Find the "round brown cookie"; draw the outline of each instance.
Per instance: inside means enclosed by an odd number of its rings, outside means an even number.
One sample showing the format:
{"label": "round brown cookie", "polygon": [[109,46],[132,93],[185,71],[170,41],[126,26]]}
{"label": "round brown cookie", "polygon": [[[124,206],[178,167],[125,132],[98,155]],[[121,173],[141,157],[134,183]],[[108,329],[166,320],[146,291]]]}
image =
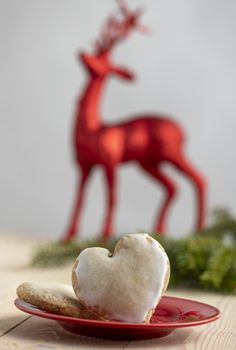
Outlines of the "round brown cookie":
{"label": "round brown cookie", "polygon": [[55,283],[37,283],[25,282],[18,286],[16,292],[18,297],[24,301],[33,305],[48,312],[56,313],[62,315],[70,316],[74,317],[90,319],[98,319],[98,316],[95,315],[87,310],[79,301],[76,297],[73,290],[71,286],[65,284]]}

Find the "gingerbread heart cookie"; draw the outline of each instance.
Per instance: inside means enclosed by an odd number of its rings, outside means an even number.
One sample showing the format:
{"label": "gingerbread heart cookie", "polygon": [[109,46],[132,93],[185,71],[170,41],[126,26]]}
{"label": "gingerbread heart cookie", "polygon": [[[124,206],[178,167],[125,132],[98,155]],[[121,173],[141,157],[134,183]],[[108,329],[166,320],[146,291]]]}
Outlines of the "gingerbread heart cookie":
{"label": "gingerbread heart cookie", "polygon": [[162,246],[155,240],[147,234],[128,234],[121,238],[114,249],[114,253],[110,253],[107,249],[96,247],[92,248],[88,248],[81,252],[76,261],[72,273],[72,283],[74,291],[78,299],[88,310],[102,318],[109,320],[117,320],[125,322],[149,322],[152,315],[163,293],[166,289],[169,281],[170,269],[169,260]]}

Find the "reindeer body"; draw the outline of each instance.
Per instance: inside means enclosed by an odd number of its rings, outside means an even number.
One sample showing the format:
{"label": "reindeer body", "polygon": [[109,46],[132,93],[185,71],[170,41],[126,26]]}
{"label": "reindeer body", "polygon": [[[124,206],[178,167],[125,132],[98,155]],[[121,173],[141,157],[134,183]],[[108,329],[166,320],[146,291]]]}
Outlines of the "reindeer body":
{"label": "reindeer body", "polygon": [[[184,134],[179,125],[165,116],[148,114],[136,116],[129,120],[122,122],[112,124],[102,123],[100,115],[100,107],[101,97],[103,93],[106,77],[96,77],[91,70],[87,70],[92,75],[79,101],[76,109],[74,135],[74,147],[78,161],[95,165],[96,164],[116,164],[134,160],[141,163],[146,162],[148,158],[150,162],[155,164],[159,161],[174,158],[180,149],[184,138]],[[83,53],[80,57],[83,62],[87,59]]]}
{"label": "reindeer body", "polygon": [[[107,76],[115,75],[124,79],[133,80],[133,74],[126,69],[112,64],[110,57],[111,46],[119,37],[115,36],[110,42],[106,36],[106,49],[99,49],[95,55],[81,53],[79,57],[86,68],[89,80],[76,106],[74,133],[73,139],[76,160],[81,172],[79,180],[75,203],[69,225],[63,240],[68,241],[74,238],[78,230],[86,183],[93,168],[98,165],[103,167],[105,174],[107,189],[107,210],[102,231],[104,239],[108,238],[112,232],[114,211],[116,202],[117,168],[119,164],[132,161],[136,162],[139,166],[155,180],[161,183],[165,189],[165,198],[160,208],[154,228],[154,231],[161,233],[165,232],[165,223],[170,206],[177,193],[177,184],[163,172],[159,164],[167,162],[174,166],[191,180],[196,189],[197,203],[196,228],[201,229],[204,223],[205,203],[205,183],[203,177],[197,172],[184,155],[184,132],[176,122],[164,115],[142,114],[121,122],[108,124],[101,121],[100,110],[100,102]],[[125,37],[128,28],[134,26],[135,18],[133,13],[126,20],[120,30]]]}
{"label": "reindeer body", "polygon": [[114,124],[102,124],[95,130],[88,132],[79,133],[75,134],[75,144],[76,158],[79,163],[85,163],[92,166],[96,165],[113,166],[122,163],[133,161],[143,164],[147,162],[151,164],[156,165],[162,161],[167,161],[176,157],[181,150],[184,139],[184,135],[179,125],[173,121],[164,116],[150,115],[138,115],[133,119],[127,121]]}

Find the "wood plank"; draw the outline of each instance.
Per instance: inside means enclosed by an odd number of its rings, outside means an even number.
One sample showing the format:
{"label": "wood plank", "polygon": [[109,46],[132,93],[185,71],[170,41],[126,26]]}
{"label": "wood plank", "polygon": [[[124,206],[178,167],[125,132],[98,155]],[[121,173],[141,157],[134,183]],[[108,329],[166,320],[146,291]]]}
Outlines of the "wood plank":
{"label": "wood plank", "polygon": [[0,233],[0,252],[1,250],[0,259],[0,274],[6,269],[8,270],[19,269],[19,267],[27,266],[30,259],[33,247],[40,243],[40,240],[32,237],[28,237],[19,235],[13,235],[9,233],[4,233],[6,234]]}
{"label": "wood plank", "polygon": [[30,318],[0,338],[0,349],[8,350],[17,349],[19,350],[46,349],[62,350],[77,349],[83,350],[88,349],[115,349],[122,350],[130,343],[126,341],[113,341],[79,336],[65,331],[55,321],[36,317],[30,317]]}
{"label": "wood plank", "polygon": [[29,317],[29,315],[25,313],[23,313],[15,307],[14,302],[14,297],[15,296],[11,295],[6,298],[0,302],[0,316],[1,314],[0,321],[0,337],[2,336],[11,329],[13,328]]}

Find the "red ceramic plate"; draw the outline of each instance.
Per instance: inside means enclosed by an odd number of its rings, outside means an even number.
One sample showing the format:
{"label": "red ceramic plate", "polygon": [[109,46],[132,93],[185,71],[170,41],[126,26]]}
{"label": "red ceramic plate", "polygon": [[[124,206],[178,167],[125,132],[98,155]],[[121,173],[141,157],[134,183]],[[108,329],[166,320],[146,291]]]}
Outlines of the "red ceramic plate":
{"label": "red ceramic plate", "polygon": [[78,334],[88,336],[119,340],[146,339],[164,337],[177,328],[195,326],[208,323],[214,321],[220,317],[220,311],[216,308],[210,305],[191,300],[173,297],[163,296],[149,324],[131,323],[127,323],[115,321],[102,321],[83,319],[55,314],[44,311],[32,305],[25,302],[18,298],[14,301],[17,308],[27,313],[38,316],[55,320],[66,330]]}

